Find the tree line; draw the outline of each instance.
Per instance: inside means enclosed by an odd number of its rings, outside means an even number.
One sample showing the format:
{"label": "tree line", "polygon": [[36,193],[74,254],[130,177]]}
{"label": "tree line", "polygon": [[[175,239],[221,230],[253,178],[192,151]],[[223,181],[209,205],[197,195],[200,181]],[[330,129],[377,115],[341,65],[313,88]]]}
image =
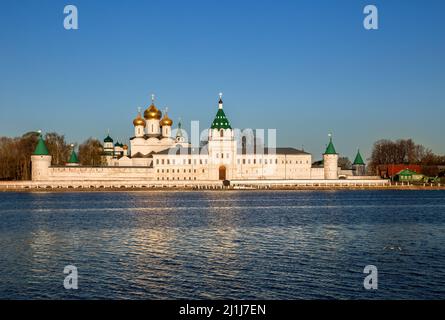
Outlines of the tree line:
{"label": "tree line", "polygon": [[[36,132],[28,132],[22,136],[13,138],[7,137],[0,137],[0,180],[31,180],[31,157],[37,144],[40,134]],[[70,157],[73,148],[70,144],[66,142],[65,136],[54,132],[45,134],[44,139],[49,153],[52,157],[52,165],[65,165]],[[103,152],[103,147],[99,140],[93,138],[89,138],[78,146],[78,158],[81,165],[99,166],[105,164],[102,156]],[[74,144],[75,149],[78,144]]]}
{"label": "tree line", "polygon": [[433,153],[431,149],[427,148],[423,145],[417,144],[411,139],[401,139],[394,141],[386,139],[375,141],[369,161],[368,169],[371,174],[376,174],[378,167],[384,165],[395,164],[418,165],[422,166],[423,173],[430,176],[436,176],[439,171],[438,166],[445,166],[445,156]]}

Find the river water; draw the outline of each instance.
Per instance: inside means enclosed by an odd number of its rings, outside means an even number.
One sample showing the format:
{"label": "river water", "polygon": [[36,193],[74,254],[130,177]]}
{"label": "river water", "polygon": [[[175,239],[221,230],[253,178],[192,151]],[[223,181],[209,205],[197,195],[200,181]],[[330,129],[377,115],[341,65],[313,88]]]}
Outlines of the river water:
{"label": "river water", "polygon": [[[9,299],[445,299],[445,191],[220,191],[198,192],[146,191],[134,192],[0,193],[0,299]],[[378,290],[366,290],[363,285],[365,265],[376,265],[378,272]],[[64,268],[68,265],[76,266],[78,274],[78,290],[64,289]]]}

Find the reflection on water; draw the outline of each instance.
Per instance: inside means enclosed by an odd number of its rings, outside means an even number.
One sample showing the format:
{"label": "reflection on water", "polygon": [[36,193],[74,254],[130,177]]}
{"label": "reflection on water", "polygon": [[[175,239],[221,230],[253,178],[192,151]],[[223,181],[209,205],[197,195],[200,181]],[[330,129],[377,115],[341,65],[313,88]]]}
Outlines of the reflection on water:
{"label": "reflection on water", "polygon": [[[361,191],[315,192],[279,191],[231,192],[139,192],[103,193],[0,193],[0,298],[31,298],[38,299],[63,298],[170,299],[181,298],[204,299],[230,298],[239,299],[279,299],[318,298],[328,299],[387,298],[445,299],[445,191]],[[369,264],[377,265],[379,272],[379,290],[370,292],[363,289],[363,267]],[[71,291],[63,289],[63,267],[74,264],[79,270],[79,290]]]}

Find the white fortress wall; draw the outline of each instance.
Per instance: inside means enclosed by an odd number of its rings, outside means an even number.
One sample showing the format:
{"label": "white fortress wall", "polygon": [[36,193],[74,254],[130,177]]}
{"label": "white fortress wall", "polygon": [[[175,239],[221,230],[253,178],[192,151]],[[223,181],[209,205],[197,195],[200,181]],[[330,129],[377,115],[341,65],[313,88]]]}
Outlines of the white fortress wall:
{"label": "white fortress wall", "polygon": [[94,167],[80,166],[74,167],[54,166],[48,168],[48,177],[42,180],[61,181],[71,181],[75,180],[94,181],[121,181],[144,180],[154,180],[154,173],[153,168],[145,167],[130,167],[112,166]]}
{"label": "white fortress wall", "polygon": [[324,179],[324,176],[325,172],[323,167],[319,167],[321,168],[311,168],[311,175],[310,179]]}

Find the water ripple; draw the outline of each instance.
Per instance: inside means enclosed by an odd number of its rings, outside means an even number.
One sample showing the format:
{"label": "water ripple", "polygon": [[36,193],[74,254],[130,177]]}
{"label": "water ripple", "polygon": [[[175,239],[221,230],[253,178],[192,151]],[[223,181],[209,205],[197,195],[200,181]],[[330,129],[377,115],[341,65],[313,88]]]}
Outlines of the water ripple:
{"label": "water ripple", "polygon": [[[445,299],[445,191],[351,191],[319,192],[315,191],[153,192],[144,192],[90,193],[0,193],[0,298],[6,299],[185,299],[395,299]],[[379,272],[379,289],[371,292],[363,289],[363,267],[368,264],[377,265]],[[71,263],[79,269],[79,289],[68,291],[63,288],[63,268]]]}

